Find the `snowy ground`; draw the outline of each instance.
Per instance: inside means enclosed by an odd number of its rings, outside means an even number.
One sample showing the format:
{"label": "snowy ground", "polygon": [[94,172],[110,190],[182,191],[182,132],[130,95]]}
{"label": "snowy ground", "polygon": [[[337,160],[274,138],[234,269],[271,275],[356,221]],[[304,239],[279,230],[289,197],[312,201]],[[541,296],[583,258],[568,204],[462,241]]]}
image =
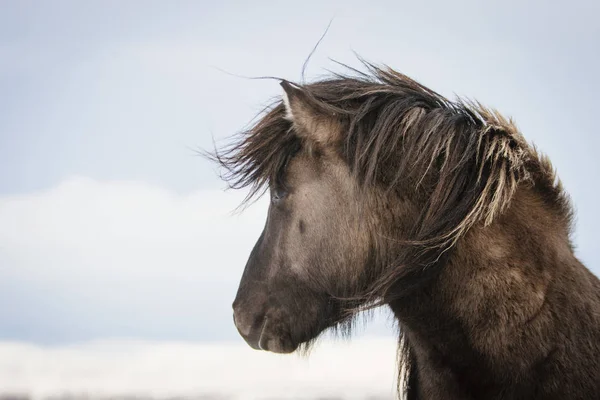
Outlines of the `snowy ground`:
{"label": "snowy ground", "polygon": [[240,399],[391,399],[395,397],[396,343],[392,338],[363,338],[350,341],[329,341],[319,344],[307,358],[297,355],[279,355],[251,350],[244,343],[228,344],[203,344],[125,341],[106,341],[59,347],[41,347],[18,343],[0,342],[0,400],[19,399],[87,399],[166,399],[177,400]]}

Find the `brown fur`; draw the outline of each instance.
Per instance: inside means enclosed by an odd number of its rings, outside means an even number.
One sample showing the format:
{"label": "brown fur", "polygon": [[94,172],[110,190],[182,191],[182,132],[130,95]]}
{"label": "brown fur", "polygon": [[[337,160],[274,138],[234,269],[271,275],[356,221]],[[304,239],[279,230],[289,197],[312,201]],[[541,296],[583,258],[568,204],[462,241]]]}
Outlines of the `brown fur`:
{"label": "brown fur", "polygon": [[282,83],[289,101],[288,110],[279,102],[234,144],[213,157],[227,170],[225,177],[235,188],[251,186],[250,197],[268,186],[274,198],[265,230],[250,258],[234,306],[239,330],[252,346],[286,353],[318,336],[326,328],[348,320],[348,312],[388,303],[401,326],[401,385],[407,399],[590,399],[600,393],[600,282],[574,257],[570,237],[572,209],[548,159],[527,143],[512,121],[478,103],[451,101],[399,73],[367,64],[370,74],[342,75],[306,85]]}

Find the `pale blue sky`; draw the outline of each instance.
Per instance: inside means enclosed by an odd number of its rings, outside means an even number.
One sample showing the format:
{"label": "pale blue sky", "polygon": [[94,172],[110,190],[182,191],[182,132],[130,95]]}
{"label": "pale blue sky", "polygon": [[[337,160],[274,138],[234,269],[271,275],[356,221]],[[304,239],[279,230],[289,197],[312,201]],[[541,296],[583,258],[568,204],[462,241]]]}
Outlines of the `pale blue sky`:
{"label": "pale blue sky", "polygon": [[0,338],[55,343],[110,337],[205,340],[238,339],[231,321],[230,304],[248,251],[261,227],[265,204],[260,202],[243,217],[228,217],[239,197],[223,193],[213,167],[194,155],[192,148],[210,146],[212,137],[223,139],[243,127],[280,89],[276,82],[244,80],[222,73],[220,69],[247,76],[274,75],[299,80],[302,63],[332,17],[331,30],[310,63],[308,77],[315,77],[334,67],[329,57],[357,66],[352,50],[374,62],[386,63],[450,97],[455,93],[479,100],[515,118],[524,135],[549,154],[577,208],[577,253],[596,274],[600,269],[595,228],[600,225],[597,203],[599,174],[597,121],[600,61],[600,4],[596,1],[549,2],[543,1],[454,2],[354,1],[325,2],[309,0],[304,2],[110,1],[0,1],[0,226],[0,293]]}

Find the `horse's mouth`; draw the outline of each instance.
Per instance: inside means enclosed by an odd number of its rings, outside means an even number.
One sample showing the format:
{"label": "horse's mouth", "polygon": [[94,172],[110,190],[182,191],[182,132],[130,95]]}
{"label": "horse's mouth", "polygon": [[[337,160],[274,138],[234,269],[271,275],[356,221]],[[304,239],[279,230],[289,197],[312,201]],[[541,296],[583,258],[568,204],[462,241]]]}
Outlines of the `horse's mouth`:
{"label": "horse's mouth", "polygon": [[260,324],[255,324],[249,329],[240,328],[234,317],[234,322],[238,331],[242,337],[250,347],[256,350],[260,350],[269,351],[275,353],[286,354],[294,352],[298,347],[299,344],[295,344],[291,339],[289,334],[286,329],[269,317],[264,317]]}
{"label": "horse's mouth", "polygon": [[[264,320],[258,340],[258,347],[262,350],[268,351],[276,353],[286,354],[294,352],[297,349],[298,345],[293,343],[289,335],[277,329],[272,329],[273,323],[267,316]],[[278,334],[273,334],[274,330]]]}

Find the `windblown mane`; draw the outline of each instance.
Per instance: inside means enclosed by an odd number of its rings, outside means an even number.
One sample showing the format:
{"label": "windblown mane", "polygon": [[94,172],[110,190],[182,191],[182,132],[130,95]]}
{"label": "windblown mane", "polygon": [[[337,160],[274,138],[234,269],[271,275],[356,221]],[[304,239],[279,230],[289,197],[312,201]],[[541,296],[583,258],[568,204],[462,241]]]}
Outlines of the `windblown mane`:
{"label": "windblown mane", "polygon": [[[383,69],[365,62],[368,74],[348,67],[356,74],[351,76],[338,74],[312,84],[298,85],[319,110],[337,116],[344,124],[344,139],[338,150],[364,188],[378,183],[391,190],[413,184],[415,190],[425,189],[427,205],[423,210],[410,241],[419,251],[436,250],[416,264],[424,267],[436,261],[471,227],[480,221],[488,225],[507,208],[519,184],[526,183],[540,190],[549,204],[569,221],[571,214],[569,203],[549,161],[528,144],[513,122],[497,112],[478,103],[459,99],[451,101],[404,75],[389,68]],[[262,192],[270,182],[279,182],[288,162],[301,147],[301,140],[293,133],[292,125],[285,117],[284,105],[280,99],[272,104],[262,118],[245,132],[230,146],[216,152],[215,158],[226,171],[223,177],[234,188],[251,187],[248,199]]]}
{"label": "windblown mane", "polygon": [[[509,205],[519,185],[528,185],[539,193],[550,209],[570,224],[572,214],[568,199],[561,186],[548,159],[527,143],[513,122],[497,112],[478,103],[459,99],[451,101],[402,74],[388,68],[384,69],[365,63],[368,72],[364,73],[351,68],[353,75],[336,74],[320,81],[304,85],[293,85],[302,90],[317,110],[340,120],[343,129],[338,151],[364,189],[380,184],[385,190],[402,192],[408,188],[423,195],[424,206],[406,245],[407,250],[363,297],[372,303],[377,298],[389,303],[390,288],[395,285],[402,285],[401,296],[408,296],[425,280],[435,275],[442,258],[448,255],[458,240],[475,224],[491,224]],[[223,177],[234,188],[251,187],[249,198],[261,193],[271,182],[280,182],[287,163],[303,145],[286,118],[284,106],[280,100],[274,103],[257,123],[241,134],[232,145],[216,152],[214,157],[226,171]],[[404,380],[409,379],[411,359],[410,351],[404,339],[401,349]]]}

